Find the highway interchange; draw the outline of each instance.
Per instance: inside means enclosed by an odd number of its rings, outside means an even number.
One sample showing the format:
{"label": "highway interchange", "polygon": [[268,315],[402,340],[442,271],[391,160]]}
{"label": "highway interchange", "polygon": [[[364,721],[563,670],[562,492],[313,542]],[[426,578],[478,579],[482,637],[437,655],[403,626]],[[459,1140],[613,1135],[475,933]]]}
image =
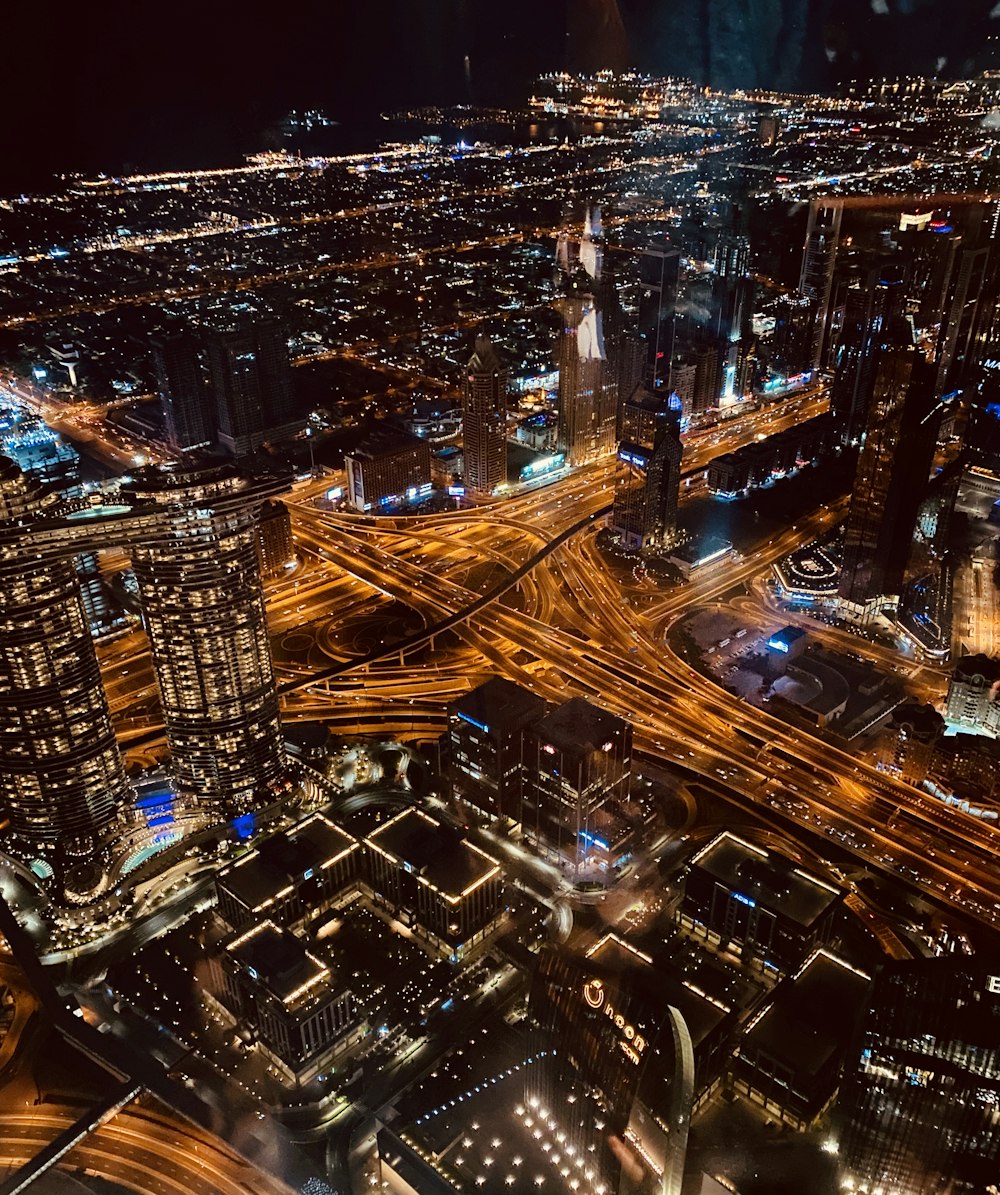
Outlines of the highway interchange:
{"label": "highway interchange", "polygon": [[[613,462],[586,467],[547,486],[469,509],[378,518],[329,509],[322,499],[330,479],[299,482],[289,499],[300,564],[268,587],[269,618],[286,720],[321,717],[345,738],[372,733],[424,740],[441,732],[446,702],[491,673],[503,674],[554,701],[578,692],[633,720],[638,750],[725,784],[745,805],[834,836],[868,865],[886,869],[988,923],[1000,916],[1000,879],[995,861],[996,830],[888,777],[846,751],[785,724],[723,690],[674,654],[668,637],[669,628],[697,607],[720,600],[754,603],[767,616],[761,585],[774,561],[830,530],[843,515],[843,504],[822,508],[738,558],[706,565],[686,584],[663,590],[650,580],[614,577],[593,539],[613,493]],[[138,632],[107,647],[103,660],[112,704],[124,745],[156,727],[155,693],[143,636]],[[821,388],[688,439],[683,470],[694,478],[713,455],[819,413],[827,400]],[[885,666],[893,654],[870,643],[852,642]],[[926,670],[925,692],[940,691],[944,673]],[[484,602],[520,568],[525,575],[495,600]],[[581,529],[553,552],[546,545],[573,525]],[[137,762],[156,757],[145,745]],[[821,628],[834,642],[845,633]]]}

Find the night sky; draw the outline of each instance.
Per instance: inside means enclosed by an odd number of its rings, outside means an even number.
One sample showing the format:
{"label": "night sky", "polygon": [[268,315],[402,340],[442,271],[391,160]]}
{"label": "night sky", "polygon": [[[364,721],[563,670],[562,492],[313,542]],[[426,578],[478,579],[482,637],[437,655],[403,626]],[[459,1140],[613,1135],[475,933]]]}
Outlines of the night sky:
{"label": "night sky", "polygon": [[524,98],[532,75],[548,69],[635,65],[660,73],[683,74],[718,85],[768,85],[783,89],[826,90],[845,77],[922,72],[959,76],[996,64],[989,35],[1000,36],[1000,4],[992,0],[591,0],[285,0],[267,4],[229,0],[95,0],[90,4],[53,0],[8,0],[1,28],[5,53],[0,81],[0,192],[39,185],[53,172],[234,162],[242,153],[266,147],[265,128],[292,107],[319,106],[341,122],[345,144],[353,137],[367,144],[377,112],[409,103],[516,102]]}

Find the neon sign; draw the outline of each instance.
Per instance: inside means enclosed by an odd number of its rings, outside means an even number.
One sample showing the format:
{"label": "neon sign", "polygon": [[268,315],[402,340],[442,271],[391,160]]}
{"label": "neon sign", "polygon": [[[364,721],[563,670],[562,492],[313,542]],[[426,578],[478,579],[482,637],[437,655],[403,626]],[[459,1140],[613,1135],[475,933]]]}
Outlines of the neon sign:
{"label": "neon sign", "polygon": [[606,998],[602,979],[592,979],[585,982],[583,989],[584,997],[589,1007],[600,1012],[613,1022],[622,1035],[618,1043],[625,1056],[634,1064],[638,1065],[646,1045],[645,1038]]}

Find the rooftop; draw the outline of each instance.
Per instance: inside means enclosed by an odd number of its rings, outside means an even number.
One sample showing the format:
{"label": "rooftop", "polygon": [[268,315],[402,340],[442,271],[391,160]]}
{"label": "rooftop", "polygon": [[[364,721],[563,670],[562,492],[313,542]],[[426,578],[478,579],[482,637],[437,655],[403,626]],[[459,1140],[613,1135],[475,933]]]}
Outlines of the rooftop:
{"label": "rooftop", "polygon": [[870,983],[869,977],[830,953],[820,950],[811,955],[799,971],[778,987],[774,1000],[748,1030],[744,1039],[747,1053],[759,1050],[789,1067],[797,1076],[816,1077],[831,1058],[846,1048]]}
{"label": "rooftop", "polygon": [[453,903],[500,871],[499,862],[462,837],[457,831],[416,809],[407,808],[368,836],[366,842],[380,852],[399,863],[409,872]]}
{"label": "rooftop", "polygon": [[486,731],[503,731],[509,728],[517,728],[541,716],[546,707],[544,700],[513,682],[501,677],[492,677],[455,701],[452,710],[456,716]]}
{"label": "rooftop", "polygon": [[843,890],[814,877],[783,856],[753,846],[725,830],[692,859],[691,866],[696,866],[729,888],[804,927],[809,927],[833,904],[843,896]]}
{"label": "rooftop", "polygon": [[321,814],[314,814],[285,832],[272,836],[220,874],[218,882],[246,907],[258,912],[289,891],[297,884],[311,878],[311,874],[332,865],[350,851],[358,847],[356,840]]}
{"label": "rooftop", "polygon": [[538,722],[537,731],[540,738],[563,751],[591,751],[601,749],[628,729],[628,723],[617,716],[594,705],[582,697],[574,697],[556,708]]}
{"label": "rooftop", "polygon": [[643,987],[654,988],[657,996],[665,1011],[666,1005],[676,1007],[681,1014],[690,1034],[695,1049],[732,1011],[723,1003],[660,967],[654,968],[652,959],[615,934],[607,932],[587,953],[587,957],[613,970],[645,972]]}
{"label": "rooftop", "polygon": [[958,660],[955,666],[954,672],[955,678],[970,679],[981,677],[989,684],[1000,680],[1000,659],[994,658],[982,653],[967,655]]}
{"label": "rooftop", "polygon": [[306,949],[305,945],[289,931],[280,929],[268,919],[232,940],[226,947],[227,952],[255,982],[289,1010],[301,1009],[330,987],[330,969]]}
{"label": "rooftop", "polygon": [[395,456],[422,448],[426,451],[430,451],[426,440],[400,429],[392,428],[382,428],[368,436],[355,448],[348,451],[345,456],[356,459],[371,460]]}

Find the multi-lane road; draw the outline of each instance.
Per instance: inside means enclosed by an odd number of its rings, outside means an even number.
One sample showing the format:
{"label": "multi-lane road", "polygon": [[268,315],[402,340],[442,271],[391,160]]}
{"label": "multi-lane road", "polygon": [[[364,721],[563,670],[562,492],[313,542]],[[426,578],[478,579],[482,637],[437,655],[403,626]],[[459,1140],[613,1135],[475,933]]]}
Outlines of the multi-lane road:
{"label": "multi-lane road", "polygon": [[[614,465],[599,463],[540,489],[469,509],[382,519],[315,508],[326,483],[319,480],[297,486],[290,501],[301,566],[269,588],[269,615],[287,717],[323,717],[348,733],[434,734],[445,702],[488,673],[501,673],[555,701],[579,692],[633,720],[638,747],[725,782],[743,800],[789,820],[802,816],[777,802],[776,785],[806,808],[809,821],[855,844],[863,861],[888,868],[986,920],[1000,914],[1000,879],[994,857],[999,836],[991,827],[886,777],[843,750],[787,725],[722,690],[674,654],[666,633],[686,612],[740,588],[751,601],[773,562],[832,528],[844,512],[835,504],[762,541],[742,557],[707,565],[687,584],[666,592],[638,584],[619,585],[585,531],[546,556],[547,544],[574,524],[584,525],[611,500]],[[689,438],[684,471],[703,469],[712,456],[821,412],[827,397],[818,389]],[[130,725],[146,729],[154,723],[152,678],[140,635],[105,657],[109,691],[126,742]],[[503,598],[460,617],[500,582],[531,561],[538,561]],[[433,633],[446,620],[454,625],[446,636]],[[394,644],[417,641],[402,654]]]}

